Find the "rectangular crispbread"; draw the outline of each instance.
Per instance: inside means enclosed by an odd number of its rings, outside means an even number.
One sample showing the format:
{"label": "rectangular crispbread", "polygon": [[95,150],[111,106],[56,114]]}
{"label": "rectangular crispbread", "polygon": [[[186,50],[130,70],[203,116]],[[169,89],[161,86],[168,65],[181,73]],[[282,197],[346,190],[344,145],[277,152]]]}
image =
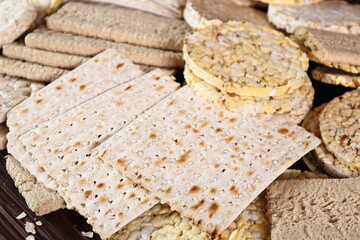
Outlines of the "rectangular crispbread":
{"label": "rectangular crispbread", "polygon": [[173,210],[180,212],[182,216],[192,219],[203,230],[215,236],[227,228],[246,207],[277,177],[302,156],[314,148],[320,143],[318,139],[300,127],[283,119],[273,117],[264,119],[243,119],[241,115],[217,108],[194,94],[189,87],[185,86],[181,89],[148,111],[97,148],[93,152],[115,168],[121,171],[129,178],[151,192],[164,203],[169,204]]}
{"label": "rectangular crispbread", "polygon": [[150,65],[159,67],[178,68],[183,68],[184,64],[184,61],[182,57],[182,53],[133,45],[125,43],[119,43],[95,38],[82,36],[74,34],[57,32],[43,29],[30,33],[25,38],[26,46],[33,48],[41,49],[54,52],[57,52],[89,57],[97,54],[106,49],[111,48],[115,49],[123,54],[134,62],[139,64]]}
{"label": "rectangular crispbread", "polygon": [[[37,167],[41,167],[57,184],[57,189],[67,202],[88,219],[94,230],[104,238],[109,237],[133,219],[153,206],[158,200],[145,191],[135,186],[116,170],[95,156],[91,156],[91,150],[133,120],[142,113],[176,90],[180,84],[175,82],[173,77],[167,75],[160,70],[155,70],[127,83],[123,84],[104,93],[47,122],[41,124],[35,129],[23,135],[20,139],[37,162]],[[40,170],[35,176],[42,175]],[[125,182],[127,187],[123,189]]]}
{"label": "rectangular crispbread", "polygon": [[[90,99],[115,86],[128,81],[143,74],[143,72],[129,60],[115,50],[109,49],[86,62],[74,70],[48,85],[44,88],[37,92],[10,111],[7,116],[8,117],[7,124],[10,130],[7,136],[8,140],[8,152],[13,155],[15,159],[19,161],[25,169],[32,173],[39,169],[34,169],[34,161],[29,153],[26,152],[25,148],[18,139],[18,137],[36,126],[40,123],[48,120]],[[51,182],[45,174],[42,182],[46,181]]]}
{"label": "rectangular crispbread", "polygon": [[46,66],[57,68],[69,69],[73,69],[80,65],[88,59],[90,59],[82,56],[71,55],[62,53],[52,52],[27,47],[22,43],[12,43],[10,44],[5,44],[3,47],[3,55],[13,59],[23,60],[29,62],[39,64]]}
{"label": "rectangular crispbread", "polygon": [[7,140],[6,135],[8,132],[9,131],[8,128],[5,124],[0,124],[0,150],[5,150],[6,148]]}
{"label": "rectangular crispbread", "polygon": [[57,12],[46,19],[46,24],[48,28],[52,30],[72,33],[109,40],[117,42],[123,42],[160,49],[171,50],[181,52],[184,38],[191,30],[190,26],[187,25],[185,21],[157,16],[152,14],[130,9],[113,6],[104,6],[95,4],[78,2],[70,2],[61,7]]}

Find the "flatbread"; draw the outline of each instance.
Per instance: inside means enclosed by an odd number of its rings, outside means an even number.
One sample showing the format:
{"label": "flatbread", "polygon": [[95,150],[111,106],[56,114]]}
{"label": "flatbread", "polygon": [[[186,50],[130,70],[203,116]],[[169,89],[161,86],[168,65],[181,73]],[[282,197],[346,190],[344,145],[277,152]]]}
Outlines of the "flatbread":
{"label": "flatbread", "polygon": [[6,125],[4,124],[0,124],[0,150],[5,150],[6,148],[7,140],[6,135],[8,132],[9,131]]}
{"label": "flatbread", "polygon": [[[109,165],[104,163],[95,156],[91,156],[90,151],[113,134],[124,127],[142,113],[176,90],[180,84],[175,82],[173,77],[166,75],[160,70],[155,70],[134,80],[114,88],[102,94],[47,122],[41,124],[35,129],[20,137],[27,150],[31,152],[34,159],[33,168],[42,170],[33,172],[35,176],[41,176],[37,179],[44,179],[41,175],[48,174],[57,184],[56,189],[64,198],[68,205],[72,206],[86,218],[96,232],[104,239],[109,237],[118,231],[129,222],[156,204],[158,200],[126,179]],[[122,184],[127,186],[125,191]],[[42,183],[47,186],[47,182]]]}
{"label": "flatbread", "polygon": [[279,32],[245,22],[236,22],[232,21],[225,23],[215,20],[208,22],[202,29],[196,29],[195,33],[191,35],[185,40],[184,49],[184,56],[186,63],[195,75],[217,88],[230,93],[234,93],[243,96],[265,97],[274,96],[281,96],[296,89],[304,83],[304,78],[308,65],[308,59],[305,55],[294,42]]}
{"label": "flatbread", "polygon": [[[239,118],[240,115],[218,108],[195,95],[189,87],[186,86],[150,110],[94,150],[94,154],[98,154],[102,159],[121,171],[128,177],[161,199],[161,202],[169,204],[173,210],[180,212],[182,216],[192,219],[199,225],[201,230],[216,236],[228,227],[235,219],[266,187],[272,181],[303,155],[314,148],[319,144],[319,140],[294,124],[277,118],[260,121],[253,119],[247,120]],[[249,144],[260,141],[262,144]],[[231,133],[236,131],[236,136]]]}
{"label": "flatbread", "polygon": [[341,85],[347,87],[356,88],[360,87],[360,74],[353,74],[349,73],[336,69],[323,66],[318,66],[312,70],[311,75],[314,80],[317,80],[328,84]]}
{"label": "flatbread", "polygon": [[316,4],[294,5],[276,5],[270,4],[268,10],[268,20],[278,28],[286,30],[289,33],[294,33],[298,27],[306,27],[323,30],[349,34],[360,34],[360,17],[359,13],[360,9],[360,5],[356,4],[350,4],[345,1],[331,1],[324,1]]}
{"label": "flatbread", "polygon": [[199,27],[203,22],[210,20],[218,19],[224,22],[231,20],[242,21],[248,21],[252,23],[264,26],[270,28],[274,28],[267,19],[266,13],[263,12],[254,8],[239,5],[236,1],[232,0],[214,0],[210,2],[205,0],[188,0],[184,12],[184,18],[187,23],[193,28]]}
{"label": "flatbread", "polygon": [[46,24],[48,28],[52,30],[66,32],[118,42],[123,42],[143,46],[167,50],[171,50],[180,52],[183,45],[183,40],[186,35],[191,32],[191,28],[187,25],[185,21],[162,17],[136,10],[127,9],[114,6],[105,6],[87,3],[77,2],[68,2],[54,14],[50,16],[46,19]]}

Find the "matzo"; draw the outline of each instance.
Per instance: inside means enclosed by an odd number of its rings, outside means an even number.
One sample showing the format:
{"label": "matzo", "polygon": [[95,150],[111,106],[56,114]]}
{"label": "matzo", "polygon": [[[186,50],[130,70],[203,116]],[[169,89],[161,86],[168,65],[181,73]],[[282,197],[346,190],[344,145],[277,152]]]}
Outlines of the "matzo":
{"label": "matzo", "polygon": [[[166,75],[160,70],[156,70],[134,80],[114,88],[41,125],[20,138],[37,162],[35,168],[42,168],[42,171],[35,172],[34,176],[49,174],[57,184],[56,190],[63,196],[68,205],[72,206],[86,218],[96,232],[100,234],[102,238],[110,237],[133,219],[153,206],[158,200],[126,179],[114,169],[89,153],[91,150],[110,136],[125,126],[143,112],[157,103],[178,88],[179,84],[174,81],[173,77]],[[127,187],[124,191],[123,184]]]}
{"label": "matzo", "polygon": [[247,120],[241,119],[239,115],[216,107],[195,95],[189,87],[185,86],[141,116],[96,149],[94,153],[130,178],[161,199],[161,202],[169,204],[173,210],[180,212],[182,216],[192,219],[199,225],[201,229],[213,235],[217,235],[227,228],[246,207],[252,201],[279,175],[302,156],[319,144],[319,140],[296,125],[277,118],[260,121],[254,118]]}

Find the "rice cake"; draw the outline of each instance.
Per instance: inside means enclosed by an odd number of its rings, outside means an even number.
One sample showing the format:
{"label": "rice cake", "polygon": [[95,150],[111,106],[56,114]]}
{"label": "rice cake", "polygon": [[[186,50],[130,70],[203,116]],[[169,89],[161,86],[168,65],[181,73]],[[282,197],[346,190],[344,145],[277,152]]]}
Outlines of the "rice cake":
{"label": "rice cake", "polygon": [[197,76],[219,89],[230,93],[234,93],[243,96],[266,97],[281,96],[298,88],[303,84],[308,66],[308,59],[306,56],[294,42],[279,32],[245,22],[235,22],[231,21],[226,23],[216,20],[208,22],[203,28],[197,30],[185,40],[184,49],[184,58],[190,70]]}
{"label": "rice cake", "polygon": [[210,20],[218,19],[224,22],[231,20],[242,21],[248,21],[252,23],[264,26],[270,28],[274,28],[267,19],[266,13],[263,12],[254,8],[243,6],[239,4],[233,0],[214,0],[210,3],[205,0],[188,0],[184,12],[184,18],[187,23],[193,28],[199,27],[203,22]]}
{"label": "rice cake", "polygon": [[56,32],[44,29],[39,29],[27,35],[25,39],[26,46],[49,51],[69,54],[82,56],[91,57],[109,48],[115,49],[134,62],[139,64],[148,65],[166,68],[183,68],[184,64],[184,60],[182,58],[182,53],[150,48],[123,43],[118,43],[95,38],[87,37],[69,33]]}
{"label": "rice cake", "polygon": [[270,4],[268,10],[268,20],[278,28],[286,30],[289,33],[294,33],[298,27],[305,27],[348,34],[360,34],[360,17],[359,13],[360,9],[360,5],[354,4],[350,4],[345,1],[324,1],[316,4],[296,5],[276,5]]}
{"label": "rice cake", "polygon": [[320,130],[323,141],[327,149],[336,156],[337,160],[359,174],[360,174],[360,96],[360,89],[348,92],[343,95],[336,98],[329,102],[319,116]]}
{"label": "rice cake", "polygon": [[207,83],[203,80],[196,76],[185,66],[184,76],[187,82],[195,92],[197,94],[206,100],[214,103],[217,107],[227,109],[234,112],[237,112],[247,117],[251,117],[260,114],[275,114],[289,119],[293,121],[297,124],[301,122],[312,107],[314,96],[314,89],[312,88],[310,79],[306,76],[307,80],[304,81],[304,85],[295,90],[291,95],[287,94],[279,97],[268,98],[254,97],[245,97],[225,92],[218,89]]}
{"label": "rice cake", "polygon": [[349,73],[339,70],[336,69],[323,66],[318,66],[312,70],[311,75],[314,80],[320,81],[324,83],[337,85],[341,85],[347,87],[356,88],[360,87],[360,74],[353,74]]}
{"label": "rice cake", "polygon": [[[41,124],[35,129],[23,135],[20,139],[35,159],[34,168],[40,168],[54,180],[57,184],[56,190],[63,196],[67,204],[72,206],[86,218],[96,232],[104,239],[109,237],[135,218],[158,202],[158,200],[126,179],[109,165],[104,163],[96,157],[90,154],[91,149],[125,126],[143,112],[177,89],[178,85],[173,78],[165,74],[160,70],[155,70],[134,80],[114,88],[102,94],[47,122]],[[128,185],[125,192],[122,188],[122,184]],[[36,176],[44,174],[40,171],[33,174]]]}
{"label": "rice cake", "polygon": [[[189,87],[185,86],[127,126],[97,148],[93,152],[134,181],[162,200],[160,202],[169,204],[173,210],[180,212],[183,217],[187,217],[195,221],[203,231],[207,232],[214,236],[219,234],[227,228],[235,219],[264,189],[272,181],[299,158],[319,144],[319,140],[296,125],[278,118],[273,118],[262,121],[258,121],[253,118],[249,120],[239,119],[240,115],[218,108],[195,95]],[[257,142],[262,142],[262,144],[251,145],[246,141]],[[246,175],[247,182],[238,181]],[[237,136],[232,136],[231,132],[236,129]],[[249,136],[257,136],[250,140]],[[200,187],[206,182],[206,187]],[[252,161],[255,157],[259,161]]]}
{"label": "rice cake", "polygon": [[9,130],[8,129],[6,125],[4,124],[0,124],[0,150],[5,150],[6,148],[7,140],[6,136]]}
{"label": "rice cake", "polygon": [[122,42],[154,48],[177,51],[181,51],[183,44],[183,40],[186,35],[191,32],[191,28],[187,25],[185,21],[157,16],[152,14],[130,9],[113,6],[105,6],[80,2],[68,2],[54,14],[50,16],[46,19],[46,24],[48,28],[52,30],[66,32],[104,39],[118,42]]}

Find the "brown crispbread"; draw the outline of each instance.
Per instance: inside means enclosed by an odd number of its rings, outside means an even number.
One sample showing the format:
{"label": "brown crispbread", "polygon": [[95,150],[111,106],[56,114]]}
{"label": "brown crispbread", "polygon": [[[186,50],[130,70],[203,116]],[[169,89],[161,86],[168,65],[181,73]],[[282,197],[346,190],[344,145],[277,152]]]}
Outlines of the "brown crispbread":
{"label": "brown crispbread", "polygon": [[310,134],[294,124],[277,118],[265,119],[255,118],[248,120],[242,119],[240,115],[218,108],[195,95],[189,87],[185,86],[138,118],[101,145],[93,152],[115,168],[121,171],[132,180],[142,186],[160,199],[162,203],[168,203],[172,209],[181,213],[182,217],[188,217],[198,224],[202,230],[215,236],[225,230],[256,196],[262,192],[272,181],[303,155],[314,148],[319,144],[319,140]]}
{"label": "brown crispbread", "polygon": [[6,148],[7,140],[6,136],[8,132],[9,131],[7,126],[4,124],[0,124],[0,150],[5,150]]}
{"label": "brown crispbread", "polygon": [[[173,77],[168,76],[160,70],[155,70],[134,80],[114,88],[102,94],[47,122],[41,124],[35,129],[19,138],[32,154],[33,158],[38,162],[33,165],[35,169],[42,167],[44,172],[49,175],[56,183],[58,192],[63,196],[67,203],[72,206],[84,216],[102,238],[106,238],[118,231],[129,222],[158,202],[156,198],[151,197],[149,193],[135,186],[121,174],[94,156],[91,156],[90,151],[113,134],[125,126],[143,112],[157,103],[178,88],[179,84],[175,82]],[[44,174],[40,171],[33,173],[37,176]],[[127,184],[126,190],[122,189],[121,184]]]}
{"label": "brown crispbread", "polygon": [[191,29],[184,21],[157,16],[149,13],[113,6],[105,6],[87,3],[77,2],[68,2],[54,14],[50,16],[46,19],[47,27],[52,30],[72,33],[109,40],[117,42],[124,42],[136,45],[144,46],[161,49],[177,51],[181,51],[185,35],[190,33]]}
{"label": "brown crispbread", "polygon": [[349,73],[336,69],[323,66],[317,66],[312,70],[311,75],[314,80],[316,80],[329,84],[342,85],[346,87],[356,88],[360,87],[360,74],[355,74]]}

